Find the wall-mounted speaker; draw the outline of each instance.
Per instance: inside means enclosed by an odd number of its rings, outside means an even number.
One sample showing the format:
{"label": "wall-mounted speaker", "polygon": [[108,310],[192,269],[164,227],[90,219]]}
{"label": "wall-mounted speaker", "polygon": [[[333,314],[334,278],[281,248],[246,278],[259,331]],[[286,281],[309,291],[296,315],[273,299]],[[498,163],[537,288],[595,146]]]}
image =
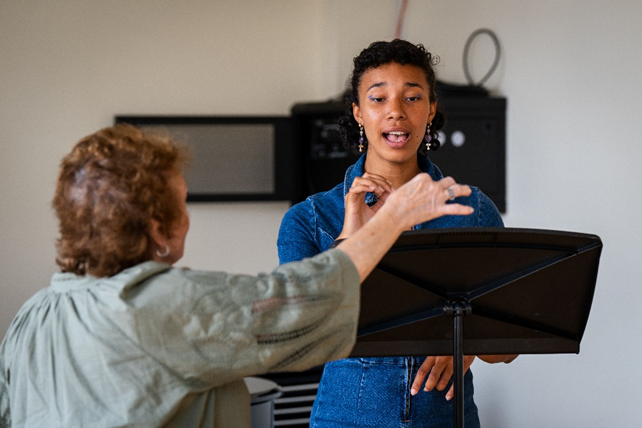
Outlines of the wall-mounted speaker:
{"label": "wall-mounted speaker", "polygon": [[457,182],[477,186],[494,201],[500,212],[506,212],[506,159],[505,128],[506,99],[490,97],[444,97],[441,102],[441,107],[447,116],[447,122],[439,137],[441,144],[440,150],[430,153],[429,157],[441,170],[444,175],[452,176]]}

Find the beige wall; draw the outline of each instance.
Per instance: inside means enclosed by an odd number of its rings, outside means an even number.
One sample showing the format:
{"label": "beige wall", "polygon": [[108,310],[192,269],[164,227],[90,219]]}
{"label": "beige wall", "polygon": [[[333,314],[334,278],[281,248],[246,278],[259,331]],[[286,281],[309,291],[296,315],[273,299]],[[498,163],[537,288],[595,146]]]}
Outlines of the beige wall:
{"label": "beige wall", "polygon": [[[441,55],[440,78],[463,84],[461,57],[466,37],[478,27],[492,28],[502,41],[502,63],[487,86],[508,99],[508,211],[504,218],[507,226],[566,230],[599,234],[605,243],[593,309],[579,355],[522,356],[510,366],[490,366],[475,362],[476,395],[485,427],[602,427],[639,425],[636,405],[642,397],[642,369],[633,361],[641,349],[642,319],[635,307],[642,302],[641,229],[637,220],[642,204],[635,191],[642,180],[642,146],[638,143],[637,119],[642,111],[642,30],[638,23],[642,8],[639,1],[559,0],[555,1],[453,0],[445,2],[410,0],[403,35]],[[98,1],[70,0],[55,2],[4,0],[0,6],[0,332],[4,332],[23,301],[46,284],[55,267],[53,245],[57,228],[50,206],[58,161],[80,137],[112,123],[114,114],[287,114],[293,102],[332,97],[341,91],[351,65],[351,58],[370,41],[393,36],[399,1],[279,0]],[[251,273],[268,270],[277,263],[275,243],[279,222],[288,205],[281,203],[191,205],[192,227],[182,264],[198,268],[223,269]],[[472,72],[483,75],[490,43],[481,37],[474,45]]]}
{"label": "beige wall", "polygon": [[[55,182],[58,161],[80,137],[112,123],[115,114],[287,114],[294,101],[319,96],[320,60],[318,56],[320,7],[310,2],[286,1],[242,1],[143,1],[75,1],[51,2],[29,1],[0,3],[0,89],[1,193],[3,202],[0,208],[2,248],[0,275],[0,331],[4,331],[23,300],[47,283],[54,268],[55,221],[49,205]],[[229,204],[192,206],[193,224],[184,263],[197,267],[226,268],[249,273],[272,268],[277,262],[275,247],[276,231],[287,204]]]}

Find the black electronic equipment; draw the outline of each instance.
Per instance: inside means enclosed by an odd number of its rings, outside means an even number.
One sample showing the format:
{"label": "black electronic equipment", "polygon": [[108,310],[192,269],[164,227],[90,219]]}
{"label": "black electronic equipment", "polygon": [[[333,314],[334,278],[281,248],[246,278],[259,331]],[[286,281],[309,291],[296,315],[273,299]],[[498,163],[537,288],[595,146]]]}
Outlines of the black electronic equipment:
{"label": "black electronic equipment", "polygon": [[295,104],[291,109],[297,158],[295,172],[297,179],[297,184],[295,188],[295,203],[303,200],[308,196],[315,193],[328,190],[343,181],[346,169],[358,160],[358,156],[345,149],[338,133],[338,120],[344,112],[344,103],[340,101],[326,101],[328,102],[305,103]]}
{"label": "black electronic equipment", "polygon": [[[506,163],[505,134],[506,98],[488,97],[474,87],[468,90],[462,87],[455,89],[443,83],[439,105],[446,115],[447,122],[439,137],[441,148],[429,154],[429,158],[438,166],[444,175],[455,177],[458,182],[476,186],[491,198],[501,212],[506,212]],[[315,193],[328,190],[344,180],[346,168],[355,162],[358,157],[344,148],[336,131],[338,118],[345,112],[345,103],[333,100],[325,102],[295,104],[291,109],[295,137],[297,165],[295,171],[297,178],[294,202],[298,202]]]}
{"label": "black electronic equipment", "polygon": [[440,133],[439,139],[442,144],[439,150],[428,154],[431,161],[438,166],[444,175],[451,176],[458,182],[479,187],[496,205],[500,212],[506,212],[506,99],[498,97],[444,97],[439,101],[447,119],[446,125]]}

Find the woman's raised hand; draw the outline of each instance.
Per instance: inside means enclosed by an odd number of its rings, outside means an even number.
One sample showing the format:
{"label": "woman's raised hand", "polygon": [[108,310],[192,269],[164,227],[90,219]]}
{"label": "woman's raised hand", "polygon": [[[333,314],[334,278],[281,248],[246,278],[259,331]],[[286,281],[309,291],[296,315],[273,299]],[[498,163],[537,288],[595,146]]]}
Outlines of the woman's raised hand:
{"label": "woman's raised hand", "polygon": [[[341,235],[336,239],[343,239],[348,237],[361,228],[365,223],[371,219],[374,215],[384,204],[388,197],[393,191],[391,183],[383,177],[378,175],[366,172],[362,177],[356,177],[353,182],[350,189],[345,198],[345,213],[343,229]],[[366,193],[372,193],[377,196],[378,200],[374,205],[368,206],[365,201],[365,197]]]}
{"label": "woman's raised hand", "polygon": [[[352,235],[374,216],[386,203],[389,199],[393,202],[387,206],[388,212],[403,224],[404,229],[409,229],[413,226],[445,215],[470,215],[473,211],[472,207],[450,202],[459,197],[470,195],[471,191],[469,186],[456,183],[452,177],[447,177],[435,182],[428,174],[424,173],[419,174],[398,189],[393,189],[389,181],[383,177],[375,174],[366,173],[361,177],[356,177],[345,199],[345,210],[344,227],[338,239],[343,239]],[[368,206],[365,201],[365,195],[369,192],[375,194],[379,199],[374,205]]]}
{"label": "woman's raised hand", "polygon": [[[388,181],[382,177],[369,174],[354,182],[346,197],[346,209],[344,229],[338,239],[349,238],[342,242],[337,247],[346,253],[356,266],[362,281],[368,276],[401,234],[415,225],[445,215],[469,215],[475,210],[471,207],[451,202],[458,197],[470,195],[471,189],[465,185],[459,185],[451,178],[445,178],[439,181],[433,181],[428,174],[420,173],[398,189],[394,190]],[[365,192],[372,192],[379,197],[377,203],[370,207],[364,201]]]}
{"label": "woman's raised hand", "polygon": [[386,211],[405,228],[410,228],[415,225],[446,215],[469,215],[473,213],[474,209],[468,206],[456,203],[449,203],[459,197],[471,195],[471,190],[469,186],[456,183],[452,177],[447,177],[435,182],[427,173],[420,173],[387,197]]}

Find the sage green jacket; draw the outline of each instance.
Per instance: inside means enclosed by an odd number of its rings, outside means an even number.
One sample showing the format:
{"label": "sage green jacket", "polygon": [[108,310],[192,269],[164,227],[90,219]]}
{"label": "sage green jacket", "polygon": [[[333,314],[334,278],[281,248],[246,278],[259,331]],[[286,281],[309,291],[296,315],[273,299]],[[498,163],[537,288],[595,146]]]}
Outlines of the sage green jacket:
{"label": "sage green jacket", "polygon": [[25,427],[250,427],[250,398],[242,378],[272,371],[301,370],[348,355],[355,341],[360,294],[358,273],[349,258],[339,250],[331,250],[310,259],[280,266],[269,275],[251,276],[173,268],[163,263],[146,262],[107,278],[82,277],[66,273],[55,274],[49,287],[40,291],[24,304],[11,325],[0,347],[0,426]]}

